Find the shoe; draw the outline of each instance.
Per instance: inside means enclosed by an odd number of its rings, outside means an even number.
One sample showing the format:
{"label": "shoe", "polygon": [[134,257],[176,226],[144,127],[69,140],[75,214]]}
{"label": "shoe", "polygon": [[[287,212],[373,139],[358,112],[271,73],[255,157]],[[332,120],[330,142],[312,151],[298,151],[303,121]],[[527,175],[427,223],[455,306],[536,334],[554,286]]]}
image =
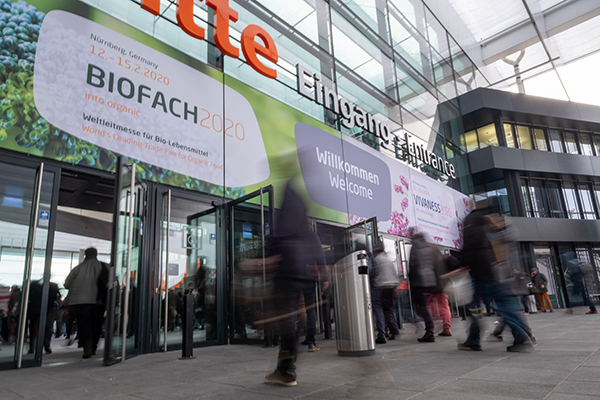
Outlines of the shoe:
{"label": "shoe", "polygon": [[46,354],[52,354],[52,351],[50,347],[45,347],[45,350]]}
{"label": "shoe", "polygon": [[378,336],[375,341],[377,345],[378,344],[383,344],[387,343],[387,342],[386,338],[382,336]]}
{"label": "shoe", "polygon": [[481,345],[469,342],[464,342],[466,343],[459,343],[457,347],[460,350],[483,351]]}
{"label": "shoe", "polygon": [[525,315],[529,315],[529,312],[524,312],[521,314]]}
{"label": "shoe", "polygon": [[510,352],[526,352],[531,351],[534,349],[532,344],[527,343],[523,343],[521,344],[514,344],[511,346],[507,347],[507,351]]}
{"label": "shoe", "polygon": [[396,334],[390,334],[388,338],[388,340],[395,340],[396,336]]}
{"label": "shoe", "polygon": [[451,331],[447,330],[444,330],[437,335],[439,336],[448,337],[452,336]]}
{"label": "shoe", "polygon": [[545,313],[548,311],[544,309],[543,308],[542,312]]}
{"label": "shoe", "polygon": [[553,309],[551,309],[550,308],[549,313],[552,313],[553,311]]}
{"label": "shoe", "polygon": [[285,378],[279,370],[275,370],[273,373],[269,374],[264,377],[265,383],[272,384],[280,385],[289,387],[297,385],[297,381],[293,378]]}
{"label": "shoe", "polygon": [[314,343],[310,343],[308,346],[308,352],[315,352],[320,350],[320,348]]}
{"label": "shoe", "polygon": [[487,337],[487,341],[491,341],[502,342],[503,340],[503,336],[500,334],[497,335],[493,333],[492,333]]}
{"label": "shoe", "polygon": [[75,338],[73,337],[69,337],[68,340],[68,346],[74,345],[72,344],[75,342]]}
{"label": "shoe", "polygon": [[90,353],[86,353],[84,352],[82,356],[83,359],[87,359],[91,358],[92,354]]}
{"label": "shoe", "polygon": [[426,334],[422,337],[417,339],[418,342],[435,342],[435,337],[433,333],[424,333]]}
{"label": "shoe", "polygon": [[532,335],[530,335],[530,339],[533,345],[536,345],[537,343],[537,342],[536,338]]}
{"label": "shoe", "polygon": [[304,341],[299,344],[304,345],[308,345],[312,343],[307,340],[309,339],[305,339]]}
{"label": "shoe", "polygon": [[591,310],[585,313],[586,314],[598,314],[598,311],[596,310]]}

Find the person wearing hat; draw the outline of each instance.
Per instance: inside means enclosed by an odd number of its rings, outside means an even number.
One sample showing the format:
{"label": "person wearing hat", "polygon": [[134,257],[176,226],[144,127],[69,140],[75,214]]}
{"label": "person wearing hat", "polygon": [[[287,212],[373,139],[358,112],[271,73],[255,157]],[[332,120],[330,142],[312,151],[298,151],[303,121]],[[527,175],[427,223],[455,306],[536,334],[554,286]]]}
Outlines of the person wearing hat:
{"label": "person wearing hat", "polygon": [[546,312],[545,301],[549,308],[549,312],[553,312],[553,308],[550,300],[548,294],[548,287],[547,289],[548,279],[544,274],[539,272],[537,268],[533,268],[531,271],[532,281],[536,291],[542,308],[542,312]]}

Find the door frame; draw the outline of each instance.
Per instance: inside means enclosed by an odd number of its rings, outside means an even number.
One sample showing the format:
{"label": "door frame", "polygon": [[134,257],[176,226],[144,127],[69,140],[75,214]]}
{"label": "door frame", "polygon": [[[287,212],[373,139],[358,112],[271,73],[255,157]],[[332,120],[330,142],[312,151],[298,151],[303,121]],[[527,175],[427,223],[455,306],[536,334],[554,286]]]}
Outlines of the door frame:
{"label": "door frame", "polygon": [[[223,207],[223,198],[205,193],[192,191],[148,181],[152,207],[150,211],[151,217],[149,222],[154,229],[150,246],[148,258],[152,267],[148,268],[147,279],[147,289],[145,302],[147,306],[147,314],[151,314],[145,324],[146,339],[146,353],[164,352],[164,346],[159,344],[161,332],[161,292],[162,234],[162,211],[165,206],[165,195],[171,190],[171,198],[175,197],[212,206],[211,208],[198,213],[205,213],[216,212],[216,227],[217,243],[226,243],[226,238]],[[224,302],[228,301],[227,290],[227,272],[225,266],[227,245],[217,245],[216,254],[217,276],[216,293],[217,311],[217,339],[201,342],[195,342],[193,346],[195,348],[223,344],[227,344],[226,335],[227,307]],[[167,351],[177,351],[182,349],[182,343],[167,345]]]}
{"label": "door frame", "polygon": [[[47,309],[50,276],[54,243],[57,211],[60,182],[61,168],[52,163],[47,163],[45,159],[17,155],[1,150],[2,159],[1,163],[37,170],[43,164],[43,173],[50,172],[54,174],[52,192],[50,206],[50,214],[47,229],[47,239],[44,257],[44,265],[42,295],[41,310]],[[39,328],[35,351],[33,359],[23,359],[19,368],[24,368],[42,365],[43,349],[43,337],[46,330]],[[19,345],[19,337],[15,343],[15,351],[13,361],[0,362],[0,370],[4,370],[18,368],[16,350]],[[39,327],[44,327],[46,322],[46,313],[40,313]],[[32,226],[32,221],[30,216],[29,226],[30,230]],[[25,252],[30,251],[26,247]],[[24,325],[26,330],[26,321]],[[24,268],[28,268],[25,264]]]}
{"label": "door frame", "polygon": [[235,261],[234,254],[234,242],[233,238],[234,226],[234,221],[232,217],[233,207],[257,196],[261,196],[260,212],[264,216],[264,206],[262,202],[262,197],[266,193],[268,197],[268,221],[263,221],[262,227],[266,233],[265,224],[269,222],[269,234],[262,234],[263,248],[263,259],[268,256],[266,251],[267,247],[267,236],[273,236],[275,227],[275,219],[274,190],[272,185],[268,185],[237,199],[229,201],[225,204],[226,208],[226,214],[227,254],[227,259],[228,263],[227,268],[229,275],[227,282],[229,288],[228,299],[228,314],[227,323],[229,331],[228,339],[230,344],[259,344],[263,343],[264,339],[248,338],[235,338],[235,312],[234,308],[235,302],[234,282],[233,265]]}

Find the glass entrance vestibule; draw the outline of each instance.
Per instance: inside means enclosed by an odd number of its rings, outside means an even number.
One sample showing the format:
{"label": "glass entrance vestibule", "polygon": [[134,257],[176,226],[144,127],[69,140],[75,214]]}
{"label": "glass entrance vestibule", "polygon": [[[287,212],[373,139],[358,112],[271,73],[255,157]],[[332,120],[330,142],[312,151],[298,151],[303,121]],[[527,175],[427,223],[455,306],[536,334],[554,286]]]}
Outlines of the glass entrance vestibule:
{"label": "glass entrance vestibule", "polygon": [[[89,247],[97,247],[99,260],[110,266],[110,285],[104,329],[105,339],[101,340],[96,361],[110,364],[144,353],[182,350],[183,296],[192,293],[194,301],[193,347],[231,343],[269,343],[271,333],[261,322],[269,313],[267,297],[270,291],[269,238],[273,233],[275,216],[273,187],[268,186],[232,201],[220,197],[143,180],[135,174],[135,165],[120,164],[117,174],[101,173],[52,162],[44,163],[31,158],[6,154],[0,163],[0,300],[2,315],[0,369],[48,364],[79,360],[81,351],[73,341],[76,335],[77,322],[69,319],[68,308],[60,306],[68,294],[63,285],[68,273],[83,260],[83,251]],[[357,243],[367,247],[375,240],[383,240],[386,251],[401,273],[406,277],[409,246],[408,240],[378,232],[375,219],[351,227],[313,219],[313,229],[320,237],[328,265],[332,265],[347,254]],[[315,285],[316,296],[320,301],[317,316],[318,330],[327,338],[333,338],[332,325],[334,321],[329,293],[322,293],[319,285]],[[414,317],[409,298],[405,304],[399,304],[399,315],[406,311]],[[52,298],[54,284],[60,289],[60,296]],[[47,342],[52,353],[45,350]]]}

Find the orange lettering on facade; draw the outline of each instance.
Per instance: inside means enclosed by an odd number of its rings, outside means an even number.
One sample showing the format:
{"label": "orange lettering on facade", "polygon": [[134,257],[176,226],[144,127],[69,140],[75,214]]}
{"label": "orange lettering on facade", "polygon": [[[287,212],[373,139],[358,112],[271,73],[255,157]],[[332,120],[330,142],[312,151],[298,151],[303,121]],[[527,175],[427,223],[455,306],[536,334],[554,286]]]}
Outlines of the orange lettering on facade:
{"label": "orange lettering on facade", "polygon": [[[271,36],[262,28],[256,25],[249,25],[242,31],[241,44],[243,53],[249,65],[259,73],[274,80],[277,76],[277,71],[264,65],[259,59],[258,54],[274,64],[278,62],[278,54],[276,46]],[[207,6],[213,9],[215,13],[214,39],[216,45],[222,53],[233,58],[239,57],[239,49],[231,44],[229,34],[229,21],[238,22],[238,12],[229,7],[229,0],[206,0]],[[178,24],[183,31],[194,38],[201,40],[205,39],[205,30],[194,23],[194,0],[178,0],[176,16]],[[141,0],[141,7],[154,15],[160,15],[160,0]],[[262,40],[264,46],[256,41],[257,36]]]}

